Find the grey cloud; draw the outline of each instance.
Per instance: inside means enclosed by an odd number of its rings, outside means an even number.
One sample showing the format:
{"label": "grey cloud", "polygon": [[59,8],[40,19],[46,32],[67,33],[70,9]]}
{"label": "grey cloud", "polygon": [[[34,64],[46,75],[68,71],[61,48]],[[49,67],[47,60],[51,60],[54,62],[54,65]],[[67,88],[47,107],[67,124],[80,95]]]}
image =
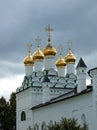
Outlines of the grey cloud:
{"label": "grey cloud", "polygon": [[[17,63],[21,64],[23,63],[23,59],[27,53],[27,49],[26,45],[29,41],[33,44],[32,49],[32,53],[36,48],[36,44],[35,39],[38,34],[42,39],[41,46],[42,49],[47,42],[47,35],[45,31],[45,26],[49,23],[51,24],[54,29],[51,36],[52,40],[52,44],[57,47],[61,43],[63,47],[63,55],[65,56],[67,53],[67,42],[69,39],[73,41],[73,43],[72,47],[75,54],[79,57],[82,55],[87,56],[91,53],[93,54],[97,47],[97,21],[97,10],[96,12],[97,6],[97,1],[95,0],[91,1],[87,0],[67,0],[69,1],[63,0],[58,1],[56,0],[51,1],[45,0],[20,0],[14,1],[12,0],[6,1],[5,0],[0,3],[0,56],[0,60],[3,61],[11,62],[12,64]],[[2,63],[3,68],[0,71],[2,76],[3,74],[2,70],[4,70],[4,75],[6,75],[6,72],[14,74],[19,72],[23,73],[23,70],[21,66],[17,66],[17,65],[14,67],[8,64]],[[88,60],[87,57],[86,60]]]}
{"label": "grey cloud", "polygon": [[18,75],[23,73],[24,71],[24,66],[22,64],[13,62],[4,61],[0,61],[1,66],[0,69],[0,78],[2,78],[12,76]]}

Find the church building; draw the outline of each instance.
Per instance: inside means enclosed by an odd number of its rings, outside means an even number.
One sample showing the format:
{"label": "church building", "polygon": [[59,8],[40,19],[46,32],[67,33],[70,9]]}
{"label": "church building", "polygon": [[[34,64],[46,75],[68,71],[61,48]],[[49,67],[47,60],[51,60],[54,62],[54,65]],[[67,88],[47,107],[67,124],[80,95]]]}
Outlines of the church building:
{"label": "church building", "polygon": [[[91,84],[87,86],[86,81],[87,67],[83,59],[84,58],[80,58],[78,64],[77,62],[77,66],[75,66],[76,61],[76,57],[73,53],[71,47],[72,46],[69,46],[67,55],[63,57],[62,54],[62,47],[60,47],[60,53],[59,57],[55,63],[55,57],[57,52],[56,49],[51,42],[51,38],[50,36],[52,29],[49,24],[46,30],[48,33],[48,40],[46,45],[45,46],[41,52],[39,44],[38,45],[36,51],[32,54],[31,55],[30,49],[31,45],[29,43],[28,48],[28,53],[26,57],[24,58],[25,74],[24,79],[21,85],[16,91],[16,124],[17,130],[32,130],[33,127],[34,129],[35,130],[45,130],[46,124],[47,124],[51,121],[55,121],[59,122],[62,117],[71,118],[75,118],[82,127],[85,122],[88,126],[89,130],[97,130],[97,68],[94,68],[88,71],[88,73],[91,79]],[[38,43],[40,42],[40,38],[38,36],[37,39],[36,39]]]}

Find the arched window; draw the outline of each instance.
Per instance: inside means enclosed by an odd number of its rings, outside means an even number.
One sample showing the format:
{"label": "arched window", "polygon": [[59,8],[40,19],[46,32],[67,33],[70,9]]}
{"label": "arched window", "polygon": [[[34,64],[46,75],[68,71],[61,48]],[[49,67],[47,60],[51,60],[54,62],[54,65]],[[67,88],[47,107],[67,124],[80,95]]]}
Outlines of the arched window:
{"label": "arched window", "polygon": [[85,114],[82,114],[81,119],[81,126],[83,127],[86,123],[86,119]]}
{"label": "arched window", "polygon": [[41,130],[46,130],[46,124],[43,120],[43,122],[41,126]]}
{"label": "arched window", "polygon": [[26,119],[26,113],[23,111],[22,110],[21,117],[21,121],[25,121]]}
{"label": "arched window", "polygon": [[39,125],[36,123],[34,126],[34,130],[39,130]]}

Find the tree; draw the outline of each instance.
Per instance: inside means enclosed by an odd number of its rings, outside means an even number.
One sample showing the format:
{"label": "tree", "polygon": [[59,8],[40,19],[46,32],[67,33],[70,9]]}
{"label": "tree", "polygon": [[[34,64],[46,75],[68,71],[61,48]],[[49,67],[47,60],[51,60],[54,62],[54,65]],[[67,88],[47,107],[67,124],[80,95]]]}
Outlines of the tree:
{"label": "tree", "polygon": [[16,128],[16,93],[12,93],[9,100],[10,108],[10,130],[15,130]]}
{"label": "tree", "polygon": [[9,101],[5,101],[7,100],[3,97],[0,98],[0,129],[5,130],[15,130],[16,128],[16,94],[14,93],[13,92],[10,96],[10,97]]}
{"label": "tree", "polygon": [[7,122],[9,115],[10,107],[9,109],[9,104],[4,97],[1,97],[0,100],[0,128],[3,130],[8,130],[7,125],[8,122]]}
{"label": "tree", "polygon": [[62,119],[58,122],[52,122],[51,124],[51,121],[47,127],[47,130],[88,130],[88,128],[86,124],[81,128],[79,124],[78,126],[77,120],[73,118],[74,119],[69,118],[71,119],[64,118],[60,118]]}
{"label": "tree", "polygon": [[54,122],[50,121],[49,125],[47,126],[47,130],[61,130],[60,127],[60,126],[59,122]]}
{"label": "tree", "polygon": [[63,118],[60,120],[60,126],[62,130],[64,129],[69,130],[71,130],[72,127],[72,130],[80,130],[80,126],[77,124],[77,120],[73,119],[75,118],[71,119]]}

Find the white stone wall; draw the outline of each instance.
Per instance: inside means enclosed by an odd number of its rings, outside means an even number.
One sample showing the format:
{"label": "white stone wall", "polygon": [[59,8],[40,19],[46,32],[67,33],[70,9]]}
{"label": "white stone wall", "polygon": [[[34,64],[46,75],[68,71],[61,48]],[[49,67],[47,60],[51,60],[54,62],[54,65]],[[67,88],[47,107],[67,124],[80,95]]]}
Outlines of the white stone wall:
{"label": "white stone wall", "polygon": [[54,56],[46,56],[44,60],[44,68],[48,70],[51,69],[55,69],[55,65]]}
{"label": "white stone wall", "polygon": [[65,75],[65,67],[63,68],[57,68],[58,72],[58,76],[61,77],[59,76],[64,77]]}
{"label": "white stone wall", "polygon": [[41,129],[41,125],[44,120],[47,124],[50,120],[54,121],[58,121],[62,118],[61,117],[73,118],[73,117],[77,119],[78,119],[78,123],[81,124],[81,118],[82,114],[84,114],[86,118],[86,121],[89,127],[89,130],[94,130],[93,127],[93,120],[94,122],[92,112],[93,112],[92,97],[92,92],[82,95],[66,100],[56,103],[43,107],[39,108],[40,109],[33,110],[33,120],[34,118],[33,123],[34,123],[33,126],[36,122],[38,124]]}
{"label": "white stone wall", "polygon": [[[16,104],[17,116],[17,130],[27,130],[27,129],[30,125],[32,128],[32,124],[33,120],[31,119],[33,119],[32,115],[32,111],[31,110],[32,106],[36,105],[40,103],[41,103],[42,99],[41,89],[38,88],[37,90],[34,88],[30,88],[26,90],[17,94],[16,102],[17,100]],[[26,121],[21,121],[21,112],[24,111],[25,111],[26,115]]]}
{"label": "white stone wall", "polygon": [[37,71],[42,71],[43,69],[43,61],[35,61],[34,64],[34,71],[39,72]]}
{"label": "white stone wall", "polygon": [[78,86],[77,91],[80,92],[86,89],[86,68],[82,67],[78,67],[80,68],[77,68],[77,80]]}
{"label": "white stone wall", "polygon": [[66,73],[69,74],[74,73],[75,75],[75,64],[73,63],[69,63],[71,64],[67,64],[66,69],[67,67]]}
{"label": "white stone wall", "polygon": [[95,69],[90,70],[90,75],[92,79],[93,83],[93,90],[94,90],[92,95],[93,103],[93,110],[92,114],[94,118],[93,117],[94,121],[93,119],[93,125],[95,130],[97,129],[97,68],[93,68]]}
{"label": "white stone wall", "polygon": [[[36,105],[42,103],[43,93],[43,92],[42,88],[34,87],[30,88],[29,88],[17,94],[16,103],[16,105],[17,109],[16,107],[17,113],[16,111],[17,115],[17,130],[28,130],[26,129],[30,126],[33,127],[34,117],[31,108]],[[55,88],[57,89],[52,88],[51,90],[50,88],[50,98],[53,98],[64,93],[66,93],[70,91],[69,89],[61,89]],[[23,111],[27,112],[26,113],[27,118],[26,121],[21,121],[21,112]]]}
{"label": "white stone wall", "polygon": [[31,76],[33,71],[33,66],[31,66],[25,65],[25,75],[27,76]]}

